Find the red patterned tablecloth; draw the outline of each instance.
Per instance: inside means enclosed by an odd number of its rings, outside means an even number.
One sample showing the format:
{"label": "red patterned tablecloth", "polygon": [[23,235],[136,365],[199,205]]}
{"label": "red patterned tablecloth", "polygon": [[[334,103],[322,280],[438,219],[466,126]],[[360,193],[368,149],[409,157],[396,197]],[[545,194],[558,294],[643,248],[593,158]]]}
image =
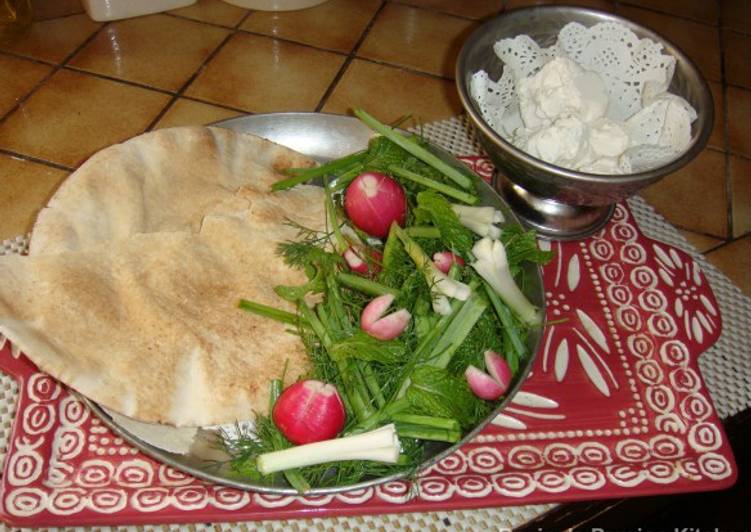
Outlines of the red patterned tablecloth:
{"label": "red patterned tablecloth", "polygon": [[[577,242],[541,243],[555,252],[555,260],[544,269],[549,324],[532,374],[510,406],[472,442],[423,473],[417,481],[419,489],[404,480],[371,488],[321,497],[272,496],[203,483],[148,458],[109,431],[79,400],[0,338],[0,368],[18,378],[19,400],[0,485],[0,517],[8,523],[25,526],[226,521],[456,509],[721,489],[732,485],[738,475],[732,453],[698,368],[697,357],[718,339],[722,323],[718,304],[703,273],[688,254],[642,235],[626,205],[620,204],[609,224],[594,236]],[[491,171],[486,159],[465,158],[481,176]]]}

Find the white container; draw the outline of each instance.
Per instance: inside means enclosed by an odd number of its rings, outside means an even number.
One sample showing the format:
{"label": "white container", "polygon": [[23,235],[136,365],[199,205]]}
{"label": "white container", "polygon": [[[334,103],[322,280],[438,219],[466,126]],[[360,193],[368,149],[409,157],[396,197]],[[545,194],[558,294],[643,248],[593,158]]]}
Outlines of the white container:
{"label": "white container", "polygon": [[109,21],[140,16],[179,8],[194,4],[197,0],[81,0],[82,4],[90,18],[96,21]]}
{"label": "white container", "polygon": [[271,11],[289,11],[309,8],[323,3],[328,0],[223,0],[227,3],[244,8],[256,10]]}

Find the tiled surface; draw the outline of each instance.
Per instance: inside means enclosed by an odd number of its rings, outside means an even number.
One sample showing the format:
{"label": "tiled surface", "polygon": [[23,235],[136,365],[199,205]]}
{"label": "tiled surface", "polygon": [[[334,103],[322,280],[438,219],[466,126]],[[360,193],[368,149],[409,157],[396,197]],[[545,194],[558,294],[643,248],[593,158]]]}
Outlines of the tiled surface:
{"label": "tiled surface", "polygon": [[[250,12],[217,0],[199,0],[196,4],[164,14],[102,24],[89,20],[76,0],[36,0],[37,19],[28,34],[0,51],[0,238],[12,237],[30,227],[36,212],[68,172],[100,148],[152,128],[209,123],[246,113],[301,110],[345,113],[354,106],[363,106],[382,120],[391,121],[409,113],[426,123],[462,113],[453,80],[453,64],[460,45],[474,26],[506,9],[549,2],[540,0],[333,0],[313,9],[284,13]],[[751,71],[747,57],[751,44],[751,2],[742,0],[572,0],[566,2],[610,11],[644,23],[675,42],[697,63],[709,82],[715,100],[716,122],[706,150],[691,164],[643,192],[645,197],[703,252],[751,295]]]}
{"label": "tiled surface", "polygon": [[284,13],[270,12],[255,12],[243,23],[242,28],[248,31],[281,38],[321,48],[345,53],[349,53],[357,43],[381,4],[381,0],[330,0],[317,8]]}

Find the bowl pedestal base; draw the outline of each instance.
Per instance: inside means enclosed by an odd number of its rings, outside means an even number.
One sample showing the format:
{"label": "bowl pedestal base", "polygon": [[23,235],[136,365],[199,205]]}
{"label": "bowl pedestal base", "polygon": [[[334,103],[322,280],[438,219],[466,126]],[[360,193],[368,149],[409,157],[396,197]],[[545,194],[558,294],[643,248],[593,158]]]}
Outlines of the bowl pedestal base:
{"label": "bowl pedestal base", "polygon": [[497,172],[494,181],[494,186],[504,198],[524,224],[536,230],[541,238],[552,240],[575,240],[591,235],[603,227],[613,214],[615,205],[592,206],[577,206],[564,203],[537,195],[512,182],[509,178]]}

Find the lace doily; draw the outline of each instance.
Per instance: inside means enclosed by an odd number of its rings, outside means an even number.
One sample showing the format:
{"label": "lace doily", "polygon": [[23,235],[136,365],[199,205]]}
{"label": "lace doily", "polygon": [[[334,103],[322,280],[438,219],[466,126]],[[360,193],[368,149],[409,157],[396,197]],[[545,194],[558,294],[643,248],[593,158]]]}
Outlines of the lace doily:
{"label": "lace doily", "polygon": [[632,172],[642,171],[660,166],[679,156],[687,147],[691,138],[691,124],[697,117],[696,112],[688,102],[679,96],[667,92],[675,70],[676,58],[663,54],[663,45],[648,39],[641,39],[625,26],[615,22],[603,22],[588,28],[579,23],[574,22],[566,25],[559,33],[557,42],[552,47],[542,48],[529,36],[523,35],[498,41],[494,46],[494,52],[504,64],[503,74],[498,81],[493,81],[485,71],[474,72],[470,84],[471,97],[477,102],[483,117],[492,128],[509,141],[519,144],[517,139],[525,136],[525,126],[520,111],[517,91],[521,80],[529,79],[555,58],[562,57],[568,58],[585,70],[596,73],[604,83],[608,98],[606,118],[623,125],[630,138],[629,147],[624,154],[624,166]]}

